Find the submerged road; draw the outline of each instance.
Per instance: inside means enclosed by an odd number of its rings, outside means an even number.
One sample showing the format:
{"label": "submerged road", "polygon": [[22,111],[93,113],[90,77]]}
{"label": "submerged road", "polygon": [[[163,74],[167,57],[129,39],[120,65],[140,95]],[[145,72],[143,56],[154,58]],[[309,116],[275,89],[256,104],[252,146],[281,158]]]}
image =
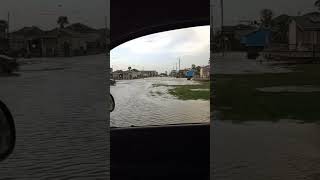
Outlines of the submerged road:
{"label": "submerged road", "polygon": [[88,56],[68,58],[46,58],[28,59],[34,63],[22,66],[18,76],[4,77],[0,77],[0,99],[7,104],[13,115],[16,124],[17,138],[16,146],[14,151],[8,159],[0,163],[0,179],[86,179],[105,179],[109,174],[109,137],[105,97],[106,91],[106,55],[96,55],[94,56]]}
{"label": "submerged road", "polygon": [[166,85],[174,85],[197,84],[195,81],[189,81],[184,78],[182,79],[162,77],[157,77],[155,78],[150,78],[131,80],[118,80],[116,86],[111,86],[110,90],[116,101],[116,108],[110,115],[111,126],[116,127],[142,126],[151,125],[177,124],[209,122],[210,116],[210,106],[209,101],[203,100],[180,100],[168,93],[169,87],[161,86],[154,87],[153,85],[165,84]]}
{"label": "submerged road", "polygon": [[[315,180],[320,179],[320,124],[314,123],[302,123],[292,120],[284,120],[277,122],[263,122],[258,119],[256,121],[240,123],[235,123],[231,121],[221,121],[215,116],[211,124],[211,179],[218,180],[282,180],[286,179],[295,180]],[[268,66],[269,62],[264,62],[260,64],[259,61],[246,59],[243,53],[227,53],[225,57],[221,57],[213,55],[215,57],[214,74],[246,74],[283,73],[290,72],[286,68],[278,66]],[[247,103],[243,102],[244,106]],[[212,113],[213,117],[216,114]],[[211,85],[214,87],[215,83]]]}

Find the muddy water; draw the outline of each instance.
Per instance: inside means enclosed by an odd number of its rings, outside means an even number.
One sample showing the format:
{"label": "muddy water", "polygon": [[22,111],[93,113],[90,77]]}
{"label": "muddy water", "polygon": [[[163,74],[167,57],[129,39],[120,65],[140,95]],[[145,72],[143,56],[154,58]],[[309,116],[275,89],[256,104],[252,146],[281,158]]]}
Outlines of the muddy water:
{"label": "muddy water", "polygon": [[249,122],[241,124],[237,124],[227,121],[220,121],[216,120],[211,127],[212,134],[211,159],[211,179],[220,180],[229,180],[233,179],[246,180],[253,180],[257,179],[262,180],[278,179],[280,180],[284,179],[299,180],[301,179],[312,180],[320,179],[320,143],[319,139],[320,135],[320,124],[302,124],[291,121],[282,121],[277,123],[267,122]]}
{"label": "muddy water", "polygon": [[106,105],[106,101],[104,97],[106,90],[106,82],[105,65],[106,59],[105,55],[92,56],[68,58],[52,58],[34,59],[31,64],[22,66],[18,76],[6,77],[0,77],[0,98],[9,108],[12,112],[16,124],[17,138],[15,150],[8,159],[0,163],[0,179],[105,179],[109,173],[109,166],[108,153],[109,151],[108,140]]}
{"label": "muddy water", "polygon": [[176,99],[176,98],[168,93],[169,87],[161,86],[154,87],[153,84],[179,85],[190,84],[198,84],[194,81],[190,81],[183,79],[160,77],[158,78],[149,78],[133,80],[125,80],[117,81],[116,86],[111,86],[111,92],[115,99],[116,103],[115,111],[111,113],[111,126],[118,127],[138,126],[171,124],[190,123],[209,122],[210,110],[210,106],[209,101],[199,100],[189,100],[185,101]]}

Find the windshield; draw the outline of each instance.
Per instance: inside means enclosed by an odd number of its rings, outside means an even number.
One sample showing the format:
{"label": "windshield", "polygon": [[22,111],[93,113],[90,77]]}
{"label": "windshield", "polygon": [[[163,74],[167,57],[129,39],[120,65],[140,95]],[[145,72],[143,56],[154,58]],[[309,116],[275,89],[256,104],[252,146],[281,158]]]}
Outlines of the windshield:
{"label": "windshield", "polygon": [[138,126],[191,123],[198,123],[209,122],[210,109],[209,96],[209,79],[210,73],[209,58],[210,54],[209,35],[209,26],[200,26],[198,27],[188,28],[158,33],[146,36],[130,41],[119,46],[112,50],[110,55],[111,78],[116,81],[115,85],[110,87],[110,91],[116,102],[116,108],[111,114],[111,127],[123,127]]}

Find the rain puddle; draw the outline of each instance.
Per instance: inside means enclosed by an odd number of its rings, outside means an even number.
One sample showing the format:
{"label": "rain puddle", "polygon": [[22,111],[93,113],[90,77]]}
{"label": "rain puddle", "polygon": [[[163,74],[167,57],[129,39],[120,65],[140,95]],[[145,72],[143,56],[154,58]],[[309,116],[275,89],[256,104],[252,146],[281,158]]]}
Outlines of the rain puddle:
{"label": "rain puddle", "polygon": [[264,92],[296,92],[306,93],[313,92],[320,92],[320,87],[316,87],[311,85],[306,85],[308,86],[279,86],[269,87],[259,88],[255,88],[259,91]]}

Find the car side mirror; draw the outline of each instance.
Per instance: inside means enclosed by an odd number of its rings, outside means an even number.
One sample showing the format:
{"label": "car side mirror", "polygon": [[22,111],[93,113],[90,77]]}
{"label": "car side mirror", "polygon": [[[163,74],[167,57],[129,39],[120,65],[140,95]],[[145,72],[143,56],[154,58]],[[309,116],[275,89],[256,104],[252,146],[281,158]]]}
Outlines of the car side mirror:
{"label": "car side mirror", "polygon": [[6,105],[2,102],[0,100],[0,161],[4,160],[5,159],[12,153],[15,146],[15,142],[16,138],[14,121],[12,116],[9,110]]}
{"label": "car side mirror", "polygon": [[115,106],[115,101],[112,95],[110,94],[108,103],[109,111],[112,112],[114,110]]}

